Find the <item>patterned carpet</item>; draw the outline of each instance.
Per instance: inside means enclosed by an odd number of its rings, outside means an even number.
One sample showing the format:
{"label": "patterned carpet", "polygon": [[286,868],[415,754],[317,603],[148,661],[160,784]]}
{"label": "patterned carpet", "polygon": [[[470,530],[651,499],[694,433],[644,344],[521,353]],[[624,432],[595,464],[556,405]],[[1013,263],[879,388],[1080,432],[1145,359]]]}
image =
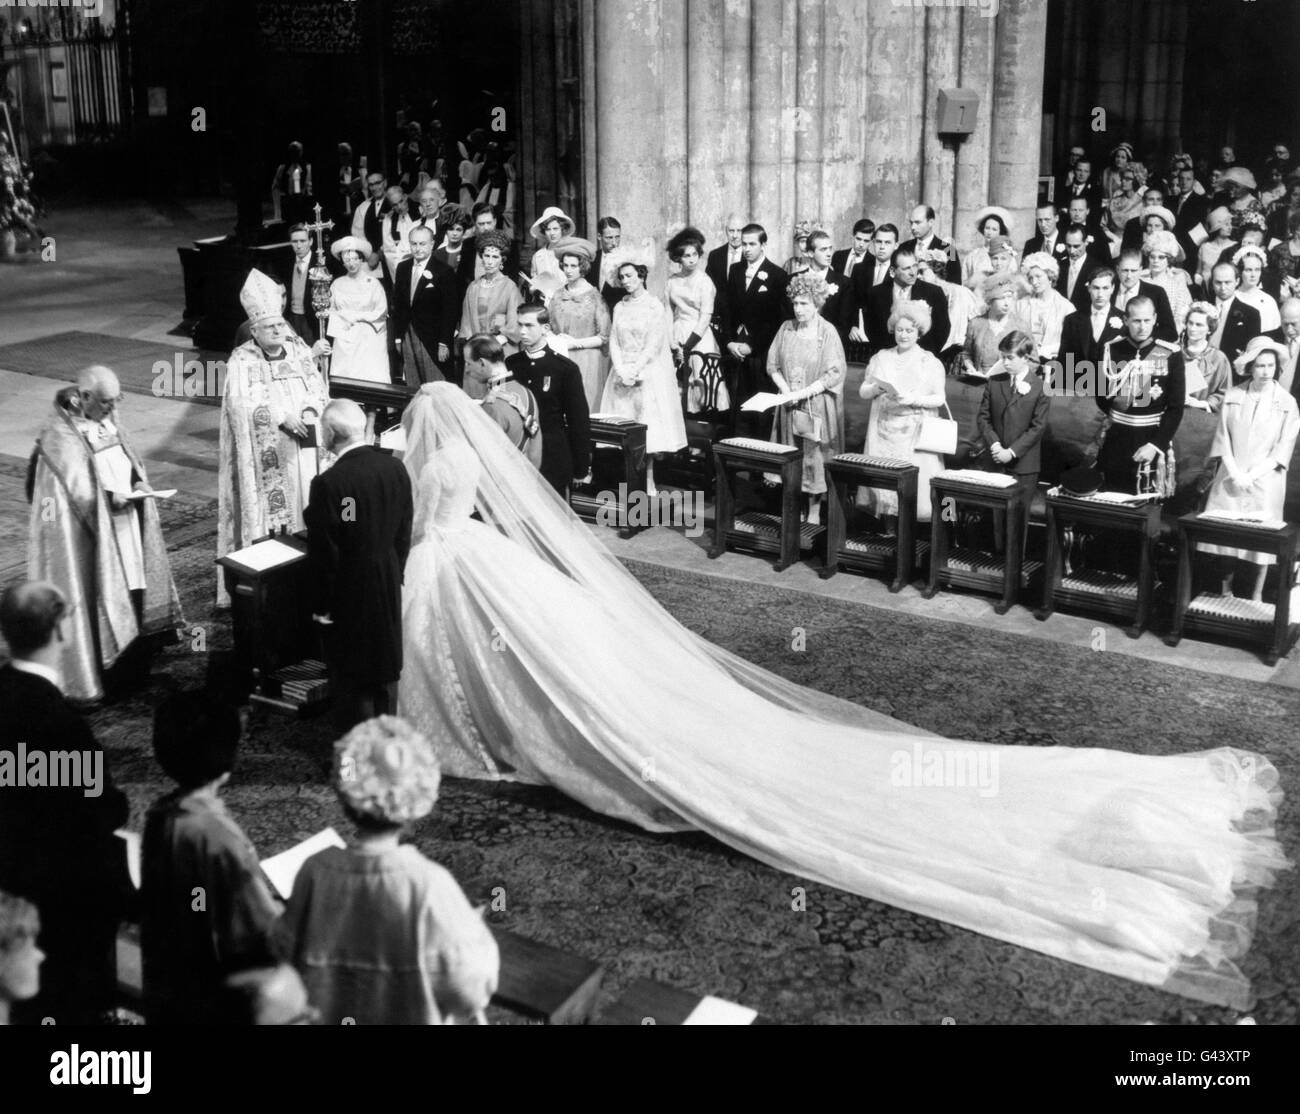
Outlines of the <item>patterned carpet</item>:
{"label": "patterned carpet", "polygon": [[[413,834],[419,848],[451,869],[476,901],[505,900],[492,921],[606,964],[603,1005],[639,976],[743,1002],[774,1020],[791,1023],[976,1024],[1231,1023],[1237,1015],[1097,973],[774,871],[701,836],[653,836],[595,815],[553,791],[448,780],[434,816]],[[1203,675],[1107,654],[632,562],[633,571],[674,615],[712,640],[786,676],[948,735],[1024,745],[1100,745],[1160,755],[1232,742],[1265,753],[1280,769],[1287,796],[1280,825],[1289,855],[1297,853],[1295,723],[1300,712],[1300,693]],[[132,827],[138,830],[145,806],[165,788],[148,750],[150,705],[168,683],[200,683],[213,653],[229,647],[228,624],[212,616],[214,521],[195,510],[172,527],[174,568],[192,626],[187,642],[166,652],[147,684],[92,717],[133,806]],[[322,724],[259,714],[253,720],[226,800],[265,857],[330,824],[347,831],[326,780],[330,737]],[[1293,870],[1263,900],[1256,943],[1244,964],[1260,999],[1252,1015],[1259,1023],[1296,1023],[1300,1010],[1300,893]],[[790,649],[795,626],[807,632],[804,652]],[[806,910],[794,911],[794,887],[806,890]]]}

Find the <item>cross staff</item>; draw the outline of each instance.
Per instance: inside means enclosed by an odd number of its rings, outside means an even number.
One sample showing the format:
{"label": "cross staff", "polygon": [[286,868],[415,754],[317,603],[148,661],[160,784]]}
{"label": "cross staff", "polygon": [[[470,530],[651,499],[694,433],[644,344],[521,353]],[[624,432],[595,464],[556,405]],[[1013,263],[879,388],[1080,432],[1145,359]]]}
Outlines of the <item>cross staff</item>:
{"label": "cross staff", "polygon": [[[321,205],[317,202],[314,207],[315,221],[304,226],[309,233],[314,233],[316,238],[316,263],[309,275],[312,285],[312,302],[318,321],[318,336],[325,339],[325,321],[330,300],[329,287],[331,280],[325,260],[325,252],[323,238],[324,231],[334,228],[333,220],[323,221]],[[326,386],[328,389],[330,356],[322,354],[319,358]]]}

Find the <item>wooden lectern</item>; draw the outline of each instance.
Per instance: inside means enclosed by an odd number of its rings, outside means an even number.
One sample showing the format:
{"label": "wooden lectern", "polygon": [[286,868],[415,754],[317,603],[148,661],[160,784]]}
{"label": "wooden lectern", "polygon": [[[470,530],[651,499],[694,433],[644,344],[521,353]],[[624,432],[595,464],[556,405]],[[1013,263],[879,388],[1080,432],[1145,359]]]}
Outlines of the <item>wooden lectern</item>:
{"label": "wooden lectern", "polygon": [[[916,512],[919,469],[909,462],[890,458],[875,458],[850,453],[836,455],[826,466],[829,481],[827,554],[825,566],[819,573],[820,578],[827,579],[843,568],[855,571],[882,571],[893,574],[889,591],[896,593],[911,580],[913,568],[924,561],[929,551],[929,540],[916,540]],[[868,531],[856,531],[850,535],[847,530],[856,504],[857,489],[863,485],[895,492],[898,498],[898,523],[896,536],[891,537]]]}
{"label": "wooden lectern", "polygon": [[285,534],[261,539],[245,548],[216,559],[224,571],[225,583],[231,599],[235,665],[240,684],[252,687],[251,701],[285,711],[298,711],[325,698],[324,685],[309,682],[318,675],[323,681],[324,667],[319,663],[318,637],[311,620],[311,601],[306,573],[307,546],[305,532],[293,535]]}

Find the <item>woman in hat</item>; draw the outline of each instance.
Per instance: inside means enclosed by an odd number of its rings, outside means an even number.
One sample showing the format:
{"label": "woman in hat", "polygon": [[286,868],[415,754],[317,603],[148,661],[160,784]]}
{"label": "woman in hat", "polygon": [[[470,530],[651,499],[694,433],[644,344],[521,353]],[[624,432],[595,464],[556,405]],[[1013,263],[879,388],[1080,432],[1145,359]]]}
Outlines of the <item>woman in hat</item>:
{"label": "woman in hat", "polygon": [[1300,293],[1300,210],[1290,214],[1287,224],[1287,237],[1269,250],[1266,282],[1271,284],[1273,296],[1280,302]]}
{"label": "woman in hat", "polygon": [[1015,308],[1018,317],[1028,326],[1027,330],[1038,345],[1038,353],[1043,360],[1053,360],[1058,356],[1064,319],[1076,310],[1074,305],[1054,288],[1059,276],[1059,265],[1055,258],[1043,252],[1035,252],[1025,257],[1021,265],[1021,273],[1028,283],[1029,290],[1017,300]]}
{"label": "woman in hat", "polygon": [[649,270],[647,264],[624,262],[617,269],[617,279],[626,296],[614,307],[610,337],[611,372],[606,381],[599,411],[642,421],[646,426],[647,494],[656,495],[653,454],[676,452],[687,445],[683,413],[671,351],[673,327],[670,315],[661,302],[648,292],[645,285]]}
{"label": "woman in hat", "polygon": [[[946,402],[944,365],[918,343],[932,325],[929,304],[915,300],[900,303],[887,322],[897,347],[879,350],[867,365],[859,396],[872,402],[864,451],[866,456],[902,459],[918,466],[917,521],[929,522],[931,518],[930,479],[945,467],[942,454],[914,449],[925,417],[938,414]],[[859,488],[857,502],[880,518],[887,534],[895,532],[897,522],[898,506],[897,493],[876,488]]]}
{"label": "woman in hat", "polygon": [[[1209,456],[1221,460],[1204,510],[1277,521],[1283,518],[1287,476],[1300,427],[1300,416],[1295,398],[1276,381],[1288,354],[1284,345],[1263,336],[1254,338],[1236,361],[1238,376],[1249,376],[1248,382],[1227,391],[1220,413],[1220,423]],[[1198,550],[1254,564],[1256,568],[1251,600],[1261,602],[1264,580],[1269,566],[1277,562],[1274,555],[1202,543]],[[1236,569],[1230,562],[1223,576],[1222,595],[1232,596]],[[1280,591],[1290,591],[1290,569],[1284,571]]]}
{"label": "woman in hat", "polygon": [[35,998],[40,988],[39,970],[45,956],[36,944],[41,925],[37,908],[25,898],[0,891],[0,1026],[9,1025],[11,1004],[17,1001],[24,1001]]}
{"label": "woman in hat", "polygon": [[[692,353],[707,355],[719,353],[719,348],[711,327],[717,290],[704,268],[704,236],[698,229],[688,226],[672,237],[667,244],[667,256],[678,268],[677,273],[669,277],[666,284],[666,293],[673,320],[672,346],[674,362],[679,366],[688,361]],[[687,412],[696,413],[702,409],[702,362],[696,361],[689,364]],[[730,400],[724,383],[718,383],[719,394],[713,409],[721,411],[729,408]]]}
{"label": "woman in hat", "polygon": [[530,236],[541,245],[534,251],[531,262],[531,285],[541,301],[545,301],[565,283],[554,247],[564,238],[573,235],[574,223],[559,207],[551,206],[546,209],[530,228]]}
{"label": "woman in hat", "polygon": [[[574,514],[486,414],[451,383],[424,385],[402,417],[416,500],[416,542],[407,561],[403,613],[407,652],[399,696],[402,713],[431,740],[448,775],[552,786],[590,808],[655,833],[703,831],[736,851],[781,870],[1071,961],[1196,998],[1246,1008],[1250,985],[1234,962],[1247,948],[1260,894],[1288,862],[1275,836],[1277,770],[1260,755],[1229,747],[1165,757],[1103,749],[1104,735],[1081,747],[974,744],[913,733],[898,720],[791,682],[706,641],[674,619]],[[973,758],[977,752],[999,771],[1000,792],[973,780],[921,777],[920,770]],[[942,395],[943,371],[933,360],[935,389]],[[905,323],[894,334],[916,352]]]}
{"label": "woman in hat", "polygon": [[1240,282],[1235,297],[1259,310],[1261,332],[1266,333],[1280,328],[1281,320],[1279,307],[1275,299],[1262,288],[1264,272],[1268,258],[1262,246],[1248,243],[1233,254],[1232,262],[1238,267]]}
{"label": "woman in hat", "polygon": [[1029,332],[1028,327],[1013,311],[1013,306],[1022,289],[1021,281],[1013,274],[993,274],[986,279],[982,291],[986,310],[971,320],[963,352],[962,366],[966,376],[985,381],[1001,355],[1000,344],[1003,337],[1012,331]]}
{"label": "woman in hat", "polygon": [[808,247],[809,236],[816,226],[815,222],[809,221],[800,221],[796,225],[793,235],[794,253],[783,263],[783,269],[792,276],[810,268],[810,253]]}
{"label": "woman in hat", "polygon": [[[1111,150],[1111,163],[1102,171],[1102,196],[1111,199],[1121,191],[1124,173],[1132,168],[1133,147],[1125,140]],[[1119,230],[1122,232],[1122,224]]]}
{"label": "woman in hat", "polygon": [[1174,316],[1176,329],[1181,334],[1192,299],[1186,272],[1182,268],[1171,265],[1183,258],[1183,250],[1171,231],[1159,231],[1145,236],[1142,250],[1147,266],[1140,278],[1163,288],[1166,292]]}
{"label": "woman in hat", "polygon": [[981,238],[980,244],[966,254],[962,261],[962,283],[969,288],[979,290],[985,277],[994,271],[991,248],[994,240],[999,237],[1009,238],[1011,221],[1009,212],[1002,207],[989,205],[976,214],[975,227]]}
{"label": "woman in hat", "polygon": [[819,314],[829,294],[825,280],[808,270],[795,275],[787,285],[786,292],[795,320],[782,322],[768,351],[767,372],[780,394],[793,396],[791,401],[776,407],[771,441],[802,448],[801,492],[808,498],[807,522],[820,524],[822,498],[827,490],[825,463],[843,450],[844,426],[842,398],[846,364],[843,346],[835,328]]}
{"label": "woman in hat", "polygon": [[1209,342],[1218,325],[1219,316],[1217,308],[1212,302],[1195,301],[1188,308],[1182,333],[1182,349],[1187,387],[1186,406],[1215,413],[1220,411],[1225,394],[1232,381],[1232,368],[1226,356]]}
{"label": "woman in hat", "polygon": [[586,278],[595,255],[595,245],[586,239],[568,237],[555,244],[554,249],[565,282],[550,298],[548,305],[552,331],[566,349],[565,354],[579,366],[589,410],[595,412],[602,396],[609,366],[607,352],[611,322],[609,312],[600,293]]}
{"label": "woman in hat", "polygon": [[948,336],[939,354],[946,368],[950,366],[953,358],[959,355],[968,335],[971,320],[984,309],[982,301],[971,289],[961,284],[949,282],[944,276],[949,257],[946,250],[933,249],[917,249],[918,278],[940,288],[946,297],[950,326]]}
{"label": "woman in hat", "polygon": [[331,282],[329,314],[326,331],[332,346],[331,375],[383,383],[391,383],[386,324],[388,312],[387,296],[380,280],[368,271],[366,260],[373,254],[369,242],[359,237],[345,236],[331,244],[331,253],[343,263],[347,273]]}
{"label": "woman in hat", "polygon": [[1209,234],[1208,238],[1202,242],[1198,249],[1197,279],[1204,290],[1209,291],[1211,287],[1211,274],[1214,267],[1237,246],[1231,238],[1232,226],[1231,214],[1227,208],[1221,206],[1210,211],[1204,224]]}
{"label": "woman in hat", "polygon": [[[1142,191],[1145,185],[1145,173],[1139,164],[1125,165],[1116,175],[1116,187],[1112,192],[1108,192],[1109,202],[1106,222],[1104,228],[1108,235],[1122,238],[1128,221],[1141,214],[1143,207]],[[1108,175],[1115,168],[1107,168]]]}
{"label": "woman in hat", "polygon": [[1220,178],[1219,187],[1229,199],[1227,205],[1233,220],[1234,237],[1241,241],[1241,234],[1247,214],[1255,214],[1263,218],[1263,210],[1257,195],[1257,185],[1253,173],[1244,167],[1233,166],[1225,170]]}
{"label": "woman in hat", "polygon": [[469,284],[464,297],[459,336],[465,339],[481,333],[496,336],[508,355],[517,353],[520,335],[516,313],[522,301],[519,289],[502,271],[509,252],[510,239],[498,229],[476,234],[474,241],[476,252],[482,261],[483,274]]}
{"label": "woman in hat", "polygon": [[410,827],[432,813],[441,778],[438,760],[427,739],[401,718],[381,716],[359,724],[334,744],[334,789],[356,833],[346,848],[330,847],[308,858],[295,878],[292,893],[274,934],[282,957],[296,967],[324,1024],[444,1024],[479,1017],[498,985],[499,955],[494,937],[450,873],[401,840]]}

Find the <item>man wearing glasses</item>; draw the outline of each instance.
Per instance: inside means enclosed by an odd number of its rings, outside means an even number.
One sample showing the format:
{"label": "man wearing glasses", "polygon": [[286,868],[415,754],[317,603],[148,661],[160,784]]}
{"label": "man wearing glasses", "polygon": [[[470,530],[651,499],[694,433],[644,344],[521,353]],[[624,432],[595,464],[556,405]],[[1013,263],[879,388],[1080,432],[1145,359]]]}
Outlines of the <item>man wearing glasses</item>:
{"label": "man wearing glasses", "polygon": [[1175,344],[1179,341],[1178,331],[1167,293],[1161,286],[1140,279],[1142,261],[1140,253],[1124,250],[1115,266],[1120,281],[1114,293],[1113,305],[1123,312],[1130,301],[1140,297],[1149,299],[1154,307],[1155,315],[1155,339]]}
{"label": "man wearing glasses", "polygon": [[54,412],[39,436],[33,460],[28,576],[57,584],[70,601],[60,662],[63,690],[70,700],[93,703],[105,694],[100,671],[114,665],[141,636],[170,633],[184,624],[179,599],[171,574],[154,493],[141,460],[118,423],[117,411],[122,395],[118,376],[108,367],[91,366],[80,373],[76,385],[57,392]]}
{"label": "man wearing glasses", "polygon": [[370,171],[366,180],[368,199],[358,206],[353,215],[351,235],[366,239],[371,245],[374,252],[379,253],[383,246],[383,225],[382,218],[389,212],[391,207],[386,197],[387,185],[386,176],[380,171]]}

